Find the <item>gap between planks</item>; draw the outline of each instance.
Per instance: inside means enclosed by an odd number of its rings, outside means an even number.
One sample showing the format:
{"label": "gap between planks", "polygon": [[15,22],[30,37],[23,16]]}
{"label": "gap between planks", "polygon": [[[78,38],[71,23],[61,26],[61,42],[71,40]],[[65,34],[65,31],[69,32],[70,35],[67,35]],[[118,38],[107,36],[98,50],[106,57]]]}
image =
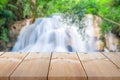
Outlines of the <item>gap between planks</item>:
{"label": "gap between planks", "polygon": [[[17,66],[22,60],[26,55],[26,53],[22,53],[22,54],[14,52],[4,52],[6,53],[1,56],[0,57],[0,68],[1,66],[0,71],[0,80],[9,80],[9,77],[10,75],[14,70]],[[4,66],[5,66],[5,67],[4,68]],[[3,67],[3,68],[2,69],[2,67]]]}
{"label": "gap between planks", "polygon": [[[88,80],[88,76],[83,64],[81,60],[80,59],[78,54],[81,54],[77,52],[76,53],[76,54],[80,62],[80,63],[82,66],[86,75],[87,79]],[[50,58],[49,66],[48,66],[47,79],[48,80],[49,71],[50,71],[51,62],[53,54],[57,54],[52,52]],[[10,77],[14,72],[17,68],[24,60],[28,55],[30,53],[27,53],[27,54],[17,66],[10,75],[9,78],[11,78]],[[114,61],[112,60],[110,59],[112,58],[110,58],[103,53],[101,53],[102,55],[112,63],[117,66],[119,65],[116,65]],[[4,53],[1,53],[2,56],[5,52],[2,52]],[[89,53],[88,53],[86,54],[91,54]],[[84,52],[84,54],[85,54],[85,53]],[[109,54],[109,53],[108,52],[108,54]],[[94,55],[93,54],[93,56],[94,56]],[[120,67],[119,66],[119,68],[120,68]],[[9,79],[9,80],[10,80],[11,79]]]}
{"label": "gap between planks", "polygon": [[[83,65],[81,60],[80,60],[78,52],[76,52],[76,53],[81,65],[82,66],[84,71],[86,75],[87,80],[88,80],[88,76],[86,71]],[[86,54],[85,52],[84,54]],[[82,53],[82,52],[81,51],[81,53]]]}
{"label": "gap between planks", "polygon": [[24,60],[18,67],[10,77],[10,80],[39,80],[37,79],[43,80],[47,80],[48,73],[48,69],[50,65],[50,63],[51,53],[49,52],[47,53],[29,53],[29,54]]}
{"label": "gap between planks", "polygon": [[[11,75],[13,74],[18,67],[24,60],[28,55],[29,53],[30,52],[26,53],[26,57],[25,55],[24,57],[21,61],[16,67],[13,71],[9,76],[9,79],[7,80],[10,80]],[[21,53],[20,51],[19,53]],[[22,53],[23,53],[23,52],[22,51]]]}
{"label": "gap between planks", "polygon": [[[106,54],[106,52],[101,52],[109,61],[113,63],[116,67],[120,69],[120,52],[118,56],[118,53],[116,53],[110,52]],[[113,56],[113,54],[114,54],[114,55]]]}
{"label": "gap between planks", "polygon": [[[81,61],[86,72],[88,77],[88,80],[103,80],[101,79],[110,80],[120,80],[120,72],[118,70],[120,69],[117,69],[115,65],[110,61],[108,61],[110,60],[103,55],[104,54],[98,53],[89,53],[85,54],[77,53],[80,59],[80,61]],[[109,67],[106,66],[110,65],[109,66]],[[102,71],[104,72],[101,72]]]}
{"label": "gap between planks", "polygon": [[49,63],[47,75],[47,80],[48,80],[49,72],[51,64],[51,60],[52,58],[53,52],[51,52],[50,60]]}
{"label": "gap between planks", "polygon": [[50,65],[49,73],[48,78],[48,80],[87,80],[87,78],[84,70],[82,66],[78,56],[77,56],[76,52],[61,52],[63,53],[57,52],[59,53],[53,53]]}

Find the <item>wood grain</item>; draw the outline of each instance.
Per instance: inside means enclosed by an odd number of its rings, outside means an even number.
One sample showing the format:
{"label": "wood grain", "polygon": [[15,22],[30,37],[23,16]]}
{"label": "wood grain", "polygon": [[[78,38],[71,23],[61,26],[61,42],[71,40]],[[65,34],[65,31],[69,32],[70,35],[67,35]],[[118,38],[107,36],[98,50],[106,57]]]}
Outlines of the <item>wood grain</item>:
{"label": "wood grain", "polygon": [[111,61],[107,59],[103,54],[99,53],[93,53],[83,54],[85,53],[81,54],[83,53],[78,53],[79,57],[82,62],[84,68],[87,74],[88,78],[88,80],[120,80],[120,69],[117,67],[111,62],[109,62]]}
{"label": "wood grain", "polygon": [[82,66],[76,53],[53,53],[52,60],[51,58],[51,62],[48,78],[48,80],[87,80],[87,78],[83,68],[82,67]]}
{"label": "wood grain", "polygon": [[49,65],[50,61],[51,53],[29,53],[29,54],[20,65],[11,76],[10,79],[11,80],[47,80],[47,77]]}
{"label": "wood grain", "polygon": [[16,68],[21,62],[23,58],[28,54],[26,53],[15,53],[11,52],[7,52],[1,56],[0,57],[0,80],[8,80],[9,78],[9,77]]}
{"label": "wood grain", "polygon": [[108,58],[115,64],[120,68],[120,53],[111,53],[113,52],[105,53],[106,52],[102,53]]}

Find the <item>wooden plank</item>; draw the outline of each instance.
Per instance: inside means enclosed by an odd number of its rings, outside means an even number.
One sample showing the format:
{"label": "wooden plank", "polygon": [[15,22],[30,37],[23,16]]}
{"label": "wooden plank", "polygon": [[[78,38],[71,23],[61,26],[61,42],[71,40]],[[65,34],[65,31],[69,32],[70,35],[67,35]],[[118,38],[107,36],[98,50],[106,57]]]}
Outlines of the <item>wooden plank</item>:
{"label": "wooden plank", "polygon": [[0,52],[0,57],[3,53],[5,52]]}
{"label": "wooden plank", "polygon": [[87,78],[83,68],[76,53],[53,53],[52,60],[51,58],[51,62],[48,78],[48,80],[87,80]]}
{"label": "wooden plank", "polygon": [[49,65],[50,64],[49,61],[50,63],[51,53],[29,53],[29,54],[20,65],[11,76],[10,79],[11,80],[47,80],[47,77]]}
{"label": "wooden plank", "polygon": [[87,74],[88,78],[88,80],[120,80],[120,69],[118,68],[109,60],[102,54],[100,53],[90,53],[86,54],[78,53],[80,59]]}
{"label": "wooden plank", "polygon": [[116,52],[119,56],[120,56],[120,52]]}
{"label": "wooden plank", "polygon": [[110,52],[108,53],[104,52],[103,54],[108,58],[115,64],[120,68],[120,53],[116,53]]}
{"label": "wooden plank", "polygon": [[20,63],[22,60],[27,54],[25,53],[15,53],[11,52],[13,53],[9,52],[7,52],[1,56],[0,57],[0,80],[8,80],[9,78],[9,77],[16,68]]}

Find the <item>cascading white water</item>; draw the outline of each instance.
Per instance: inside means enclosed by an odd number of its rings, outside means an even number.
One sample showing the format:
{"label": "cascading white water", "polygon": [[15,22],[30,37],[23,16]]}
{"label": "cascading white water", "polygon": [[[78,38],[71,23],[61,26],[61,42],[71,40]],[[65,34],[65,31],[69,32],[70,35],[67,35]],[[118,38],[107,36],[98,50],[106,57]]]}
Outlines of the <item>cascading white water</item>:
{"label": "cascading white water", "polygon": [[[67,23],[63,23],[62,20],[63,20],[61,16],[59,15],[54,15],[54,16],[46,18],[40,18],[36,19],[36,20],[33,24],[29,25],[27,24],[21,31],[19,35],[16,43],[12,50],[12,51],[27,52],[71,52],[75,51],[79,52],[94,51],[95,51],[94,47],[93,46],[94,41],[95,43],[94,36],[94,30],[90,21],[88,19],[87,26],[87,27],[82,28],[81,31],[85,30],[84,35],[80,34],[80,29],[79,31],[78,26],[74,25],[68,25]],[[82,38],[85,37],[84,39]]]}

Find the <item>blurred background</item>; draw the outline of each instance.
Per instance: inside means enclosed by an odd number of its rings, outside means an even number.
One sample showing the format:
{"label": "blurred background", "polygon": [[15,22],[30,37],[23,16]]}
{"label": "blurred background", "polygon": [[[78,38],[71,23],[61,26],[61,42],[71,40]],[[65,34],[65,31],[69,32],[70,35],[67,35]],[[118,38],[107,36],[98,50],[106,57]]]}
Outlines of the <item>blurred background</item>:
{"label": "blurred background", "polygon": [[[65,20],[72,19],[69,23],[76,23],[76,19],[78,21],[77,25],[78,29],[77,31],[81,34],[81,29],[82,31],[84,27],[86,27],[84,31],[88,33],[92,30],[88,35],[94,37],[94,40],[90,43],[90,47],[94,47],[94,51],[103,51],[116,52],[120,51],[120,0],[0,0],[0,51],[11,51],[17,40],[18,35],[19,35],[21,30],[26,24],[27,20],[29,20],[30,24],[33,24],[36,20],[38,18],[48,17],[49,16],[56,13],[60,13],[64,14],[64,18]],[[85,35],[86,34],[82,35],[85,36]]]}

